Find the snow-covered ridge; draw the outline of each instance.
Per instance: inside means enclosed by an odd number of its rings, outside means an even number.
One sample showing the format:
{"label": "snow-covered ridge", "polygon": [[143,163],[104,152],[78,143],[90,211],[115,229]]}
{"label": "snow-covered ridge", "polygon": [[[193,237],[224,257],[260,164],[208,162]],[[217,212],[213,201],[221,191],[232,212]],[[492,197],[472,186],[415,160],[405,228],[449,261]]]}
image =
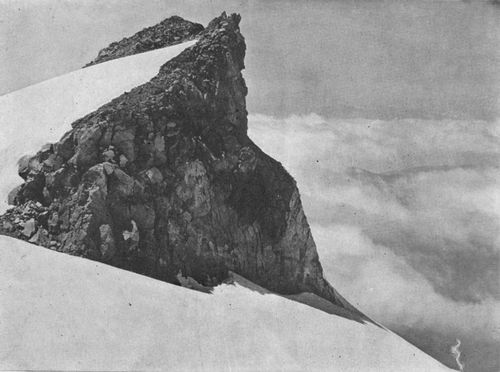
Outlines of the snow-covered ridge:
{"label": "snow-covered ridge", "polygon": [[75,71],[25,88],[0,97],[0,157],[2,164],[0,171],[0,214],[7,208],[6,200],[8,192],[22,182],[17,173],[17,162],[23,155],[36,153],[45,143],[57,141],[69,129],[72,122],[95,110],[121,94],[148,81],[156,75],[162,65],[182,52],[186,48],[195,44],[196,39],[176,45],[110,61]]}
{"label": "snow-covered ridge", "polygon": [[22,241],[0,236],[0,369],[103,370],[222,371],[452,371],[394,334],[370,323],[363,324],[335,316],[274,294],[262,294],[258,287],[251,288],[243,279],[240,284],[217,286],[212,295],[193,291],[92,261],[41,248]]}

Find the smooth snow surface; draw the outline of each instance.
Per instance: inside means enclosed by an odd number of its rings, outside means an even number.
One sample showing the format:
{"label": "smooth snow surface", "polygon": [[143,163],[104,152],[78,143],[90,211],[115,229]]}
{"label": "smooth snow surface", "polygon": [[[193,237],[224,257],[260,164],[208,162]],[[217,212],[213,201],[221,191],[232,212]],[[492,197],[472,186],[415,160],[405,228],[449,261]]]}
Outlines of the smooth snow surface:
{"label": "smooth snow surface", "polygon": [[245,285],[220,285],[212,295],[193,291],[88,260],[52,251],[10,238],[0,237],[0,369],[73,370],[141,370],[184,371],[392,371],[452,371],[397,336],[375,325],[354,322],[272,294],[261,294]]}
{"label": "smooth snow surface", "polygon": [[8,207],[6,202],[9,191],[22,182],[17,173],[17,162],[23,155],[36,153],[45,143],[58,141],[71,127],[71,123],[96,109],[125,92],[148,81],[156,75],[162,65],[196,42],[196,40],[99,64],[72,72],[19,90],[0,97],[0,157],[2,164],[0,171],[0,214]]}

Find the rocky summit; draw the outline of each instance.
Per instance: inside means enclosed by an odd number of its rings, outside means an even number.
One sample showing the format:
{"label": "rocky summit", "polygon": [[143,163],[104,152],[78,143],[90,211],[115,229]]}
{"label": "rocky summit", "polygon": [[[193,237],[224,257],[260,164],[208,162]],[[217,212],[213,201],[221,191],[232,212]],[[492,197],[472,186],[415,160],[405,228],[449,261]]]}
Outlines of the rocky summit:
{"label": "rocky summit", "polygon": [[223,282],[232,271],[272,291],[283,294],[313,292],[336,305],[355,311],[324,278],[316,249],[295,182],[280,163],[263,153],[247,135],[246,86],[242,74],[246,45],[239,29],[240,16],[223,14],[205,27],[173,17],[101,51],[92,64],[194,38],[197,43],[163,65],[158,75],[148,82],[122,95],[72,124],[72,128],[56,143],[45,146],[35,156],[21,159],[18,172],[26,182],[10,196],[15,206],[0,218],[0,232],[59,251],[85,257],[166,281],[179,284],[186,278],[205,288]]}
{"label": "rocky summit", "polygon": [[118,58],[169,46],[195,38],[197,34],[203,31],[204,27],[200,24],[191,22],[177,16],[173,16],[166,19],[160,23],[154,26],[146,28],[137,33],[131,37],[125,38],[118,42],[111,43],[109,46],[100,51],[97,57],[85,66],[86,67]]}

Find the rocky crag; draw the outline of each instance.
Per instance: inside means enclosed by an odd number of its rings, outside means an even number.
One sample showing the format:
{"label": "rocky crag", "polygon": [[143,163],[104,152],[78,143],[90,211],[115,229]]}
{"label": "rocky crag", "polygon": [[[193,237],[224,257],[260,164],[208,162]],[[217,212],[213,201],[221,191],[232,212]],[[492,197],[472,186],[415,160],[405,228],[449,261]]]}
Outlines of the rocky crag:
{"label": "rocky crag", "polygon": [[144,32],[106,48],[93,63],[145,49],[141,45],[142,35],[157,34],[156,45],[167,46],[173,39],[161,39],[170,26],[189,25],[176,42],[195,37],[198,42],[161,67],[159,74],[149,82],[122,95],[72,124],[72,128],[59,142],[46,146],[33,157],[20,160],[19,173],[26,182],[11,196],[15,206],[0,218],[0,231],[55,250],[96,260],[173,283],[180,283],[179,273],[204,286],[212,286],[226,279],[230,270],[270,290],[283,294],[311,292],[341,307],[355,311],[324,278],[316,249],[295,182],[282,165],[262,152],[247,136],[246,86],[241,72],[244,67],[245,41],[239,30],[240,16],[223,14],[200,32],[198,25],[173,17]]}
{"label": "rocky crag", "polygon": [[131,37],[125,38],[120,41],[112,43],[107,47],[101,50],[96,58],[85,66],[86,67],[118,58],[149,51],[161,48],[194,39],[204,28],[201,24],[191,22],[177,16],[173,16],[164,20],[160,23],[154,26],[143,29]]}

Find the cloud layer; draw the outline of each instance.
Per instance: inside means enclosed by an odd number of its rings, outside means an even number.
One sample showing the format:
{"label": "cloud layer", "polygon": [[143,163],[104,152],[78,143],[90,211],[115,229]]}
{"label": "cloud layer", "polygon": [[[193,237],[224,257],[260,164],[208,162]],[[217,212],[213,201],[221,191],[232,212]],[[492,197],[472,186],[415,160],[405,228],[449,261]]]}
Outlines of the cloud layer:
{"label": "cloud layer", "polygon": [[462,338],[466,370],[485,371],[498,370],[500,363],[496,351],[500,345],[499,321],[500,207],[500,126],[484,122],[403,120],[383,121],[326,119],[313,114],[279,119],[261,115],[250,116],[250,135],[267,153],[281,161],[297,180],[326,275],[337,289],[351,301],[376,319],[400,333],[446,363],[453,365],[453,359],[449,351],[456,338]]}

